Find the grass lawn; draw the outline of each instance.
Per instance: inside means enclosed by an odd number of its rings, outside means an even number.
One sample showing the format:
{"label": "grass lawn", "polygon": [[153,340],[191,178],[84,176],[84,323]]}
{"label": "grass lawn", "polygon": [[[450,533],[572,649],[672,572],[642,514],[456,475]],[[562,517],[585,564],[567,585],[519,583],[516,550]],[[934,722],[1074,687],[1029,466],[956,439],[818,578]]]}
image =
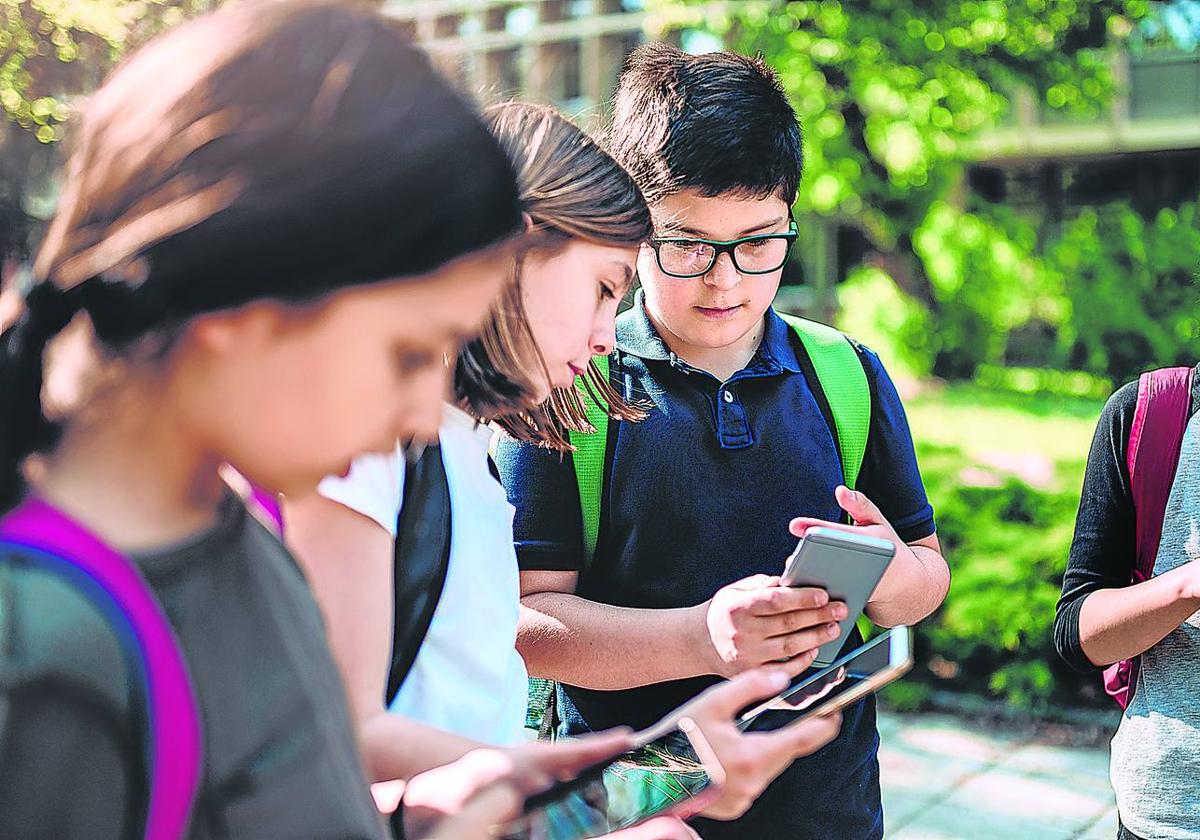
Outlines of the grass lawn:
{"label": "grass lawn", "polygon": [[1103,401],[1083,398],[1006,392],[963,383],[943,386],[924,386],[916,396],[905,401],[913,436],[919,449],[946,463],[951,459],[964,469],[974,467],[1003,478],[1006,463],[1012,476],[1022,478],[1021,472],[1030,473],[1038,460],[1043,461],[1050,474],[1046,488],[1078,491],[1087,454]]}

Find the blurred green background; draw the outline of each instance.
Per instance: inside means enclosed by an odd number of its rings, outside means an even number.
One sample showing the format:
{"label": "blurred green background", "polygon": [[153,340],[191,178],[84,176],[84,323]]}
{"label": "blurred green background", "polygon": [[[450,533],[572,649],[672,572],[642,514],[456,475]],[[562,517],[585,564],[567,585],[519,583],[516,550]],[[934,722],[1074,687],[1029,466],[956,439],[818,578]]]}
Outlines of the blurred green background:
{"label": "blurred green background", "polygon": [[[1104,400],[1115,387],[1154,366],[1193,362],[1200,315],[1193,278],[1200,262],[1200,0],[1011,0],[760,1],[614,0],[392,0],[381,4],[465,89],[485,100],[513,96],[555,102],[590,127],[600,127],[623,55],[645,39],[664,38],[695,52],[723,47],[758,54],[777,70],[805,128],[806,172],[796,210],[803,234],[776,305],[835,322],[878,351],[902,384],[923,470],[955,579],[945,608],[919,628],[920,666],[889,699],[916,708],[945,689],[985,697],[1028,711],[1104,704],[1097,676],[1070,674],[1054,657],[1050,630],[1091,433]],[[212,0],[0,0],[0,261],[8,278],[18,275],[53,207],[62,140],[69,139],[71,110],[128,48],[216,2]]]}

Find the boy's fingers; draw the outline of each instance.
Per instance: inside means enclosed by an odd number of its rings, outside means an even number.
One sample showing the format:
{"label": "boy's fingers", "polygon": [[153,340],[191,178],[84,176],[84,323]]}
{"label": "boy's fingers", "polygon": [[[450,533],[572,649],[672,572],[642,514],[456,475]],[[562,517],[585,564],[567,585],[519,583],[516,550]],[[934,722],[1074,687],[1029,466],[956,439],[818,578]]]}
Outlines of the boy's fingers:
{"label": "boy's fingers", "polygon": [[789,659],[784,662],[778,663],[778,667],[783,669],[794,679],[810,669],[818,653],[818,649],[811,649]]}
{"label": "boy's fingers", "polygon": [[754,591],[770,587],[774,587],[778,585],[779,581],[779,576],[771,576],[764,574],[757,574],[737,581],[730,585],[733,589],[749,591]]}
{"label": "boy's fingers", "polygon": [[806,652],[813,651],[838,637],[841,628],[836,624],[824,624],[817,627],[803,630],[783,636],[778,636],[767,640],[766,649],[772,660],[790,659]]}
{"label": "boy's fingers", "polygon": [[839,621],[846,617],[847,611],[844,602],[836,601],[818,609],[800,610],[764,617],[763,625],[766,638],[789,635],[802,630],[820,625]]}
{"label": "boy's fingers", "polygon": [[750,615],[768,616],[797,611],[817,609],[826,606],[829,601],[828,593],[823,589],[815,587],[783,587],[775,586],[747,595]]}
{"label": "boy's fingers", "polygon": [[842,532],[854,533],[858,530],[858,526],[848,525],[844,523],[834,522],[808,517],[797,517],[789,522],[789,532],[794,536],[802,538],[810,528],[819,527]]}
{"label": "boy's fingers", "polygon": [[498,781],[488,786],[472,797],[460,811],[440,821],[433,832],[419,834],[429,840],[465,840],[478,837],[483,840],[492,836],[491,828],[494,824],[516,817],[519,813],[524,797],[513,785]]}

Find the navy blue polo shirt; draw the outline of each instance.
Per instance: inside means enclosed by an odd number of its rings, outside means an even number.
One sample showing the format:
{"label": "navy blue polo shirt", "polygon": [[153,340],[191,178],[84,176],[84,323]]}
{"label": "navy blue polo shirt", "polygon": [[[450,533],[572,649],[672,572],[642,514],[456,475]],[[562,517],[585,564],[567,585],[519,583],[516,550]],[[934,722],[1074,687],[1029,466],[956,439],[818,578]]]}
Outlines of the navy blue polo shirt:
{"label": "navy blue polo shirt", "polygon": [[[497,453],[498,468],[516,512],[513,533],[522,570],[580,570],[577,595],[596,602],[635,608],[675,608],[700,604],[725,585],[754,574],[778,574],[795,544],[787,525],[796,516],[842,519],[833,493],[843,476],[828,405],[819,389],[810,386],[811,367],[799,338],[772,310],[767,310],[763,341],[748,365],[723,382],[676,357],[665,345],[648,319],[640,291],[633,308],[619,317],[612,380],[626,398],[654,404],[645,421],[612,423],[598,543],[593,561],[584,568],[579,498],[570,457],[505,439]],[[839,738],[816,753],[798,761],[769,787],[745,816],[734,823],[699,822],[704,837],[874,838],[882,836],[874,699],[870,698],[847,710]],[[872,392],[872,419],[858,488],[874,501],[906,542],[934,534],[934,518],[919,473],[907,421],[897,391],[875,353],[856,345]],[[719,679],[711,676],[612,692],[560,687],[559,706],[565,735],[622,725],[644,728]],[[791,717],[775,712],[768,725],[782,725]]]}

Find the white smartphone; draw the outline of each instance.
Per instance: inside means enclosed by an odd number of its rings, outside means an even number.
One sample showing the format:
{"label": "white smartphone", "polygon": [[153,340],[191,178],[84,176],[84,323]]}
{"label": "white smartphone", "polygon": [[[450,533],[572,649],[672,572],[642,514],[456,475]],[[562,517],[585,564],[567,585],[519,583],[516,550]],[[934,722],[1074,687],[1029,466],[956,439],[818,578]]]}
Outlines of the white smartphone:
{"label": "white smartphone", "polygon": [[845,602],[848,612],[847,617],[839,622],[840,633],[837,638],[821,646],[814,662],[816,666],[828,665],[839,655],[872,593],[878,584],[895,554],[895,546],[887,540],[856,533],[849,533],[826,527],[815,527],[808,530],[785,565],[783,581],[787,586],[823,588],[828,592],[830,600]]}
{"label": "white smartphone", "polygon": [[824,668],[802,674],[786,689],[775,697],[751,709],[739,717],[737,726],[744,731],[764,712],[771,710],[801,712],[800,719],[831,714],[851,704],[897,679],[911,669],[913,662],[910,629],[904,626],[897,626],[873,638]]}

